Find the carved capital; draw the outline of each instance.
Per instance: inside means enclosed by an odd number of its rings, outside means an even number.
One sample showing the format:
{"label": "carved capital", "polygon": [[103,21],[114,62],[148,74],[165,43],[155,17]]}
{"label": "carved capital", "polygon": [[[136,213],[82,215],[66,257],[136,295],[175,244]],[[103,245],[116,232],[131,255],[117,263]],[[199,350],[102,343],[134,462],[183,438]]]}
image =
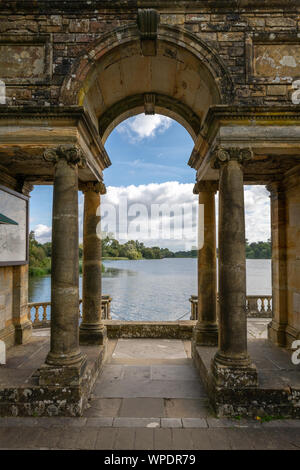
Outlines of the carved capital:
{"label": "carved capital", "polygon": [[285,188],[282,182],[283,181],[275,181],[271,183],[269,183],[266,187],[266,188],[270,193],[270,199],[272,200],[285,199],[286,195],[285,194]]}
{"label": "carved capital", "polygon": [[231,161],[236,161],[242,164],[252,159],[254,154],[250,148],[241,148],[235,147],[229,148],[217,147],[213,153],[213,157],[212,164],[213,168],[218,169],[223,165]]}
{"label": "carved capital", "polygon": [[72,145],[61,145],[55,148],[50,148],[45,150],[44,155],[44,159],[49,162],[55,164],[61,159],[65,159],[70,166],[74,166],[78,165],[80,168],[84,168],[86,164],[86,160],[81,150],[78,146],[70,144]]}
{"label": "carved capital", "polygon": [[34,188],[33,184],[32,184],[24,179],[25,178],[18,178],[17,181],[17,191],[27,196],[29,196],[30,193]]}
{"label": "carved capital", "polygon": [[219,187],[219,182],[217,181],[211,181],[205,180],[207,181],[200,181],[195,184],[193,191],[194,194],[198,194],[201,192],[207,192],[216,193]]}
{"label": "carved capital", "polygon": [[104,183],[100,181],[101,182],[94,182],[80,183],[79,188],[83,193],[90,191],[97,192],[95,193],[100,193],[101,195],[106,194],[106,187]]}

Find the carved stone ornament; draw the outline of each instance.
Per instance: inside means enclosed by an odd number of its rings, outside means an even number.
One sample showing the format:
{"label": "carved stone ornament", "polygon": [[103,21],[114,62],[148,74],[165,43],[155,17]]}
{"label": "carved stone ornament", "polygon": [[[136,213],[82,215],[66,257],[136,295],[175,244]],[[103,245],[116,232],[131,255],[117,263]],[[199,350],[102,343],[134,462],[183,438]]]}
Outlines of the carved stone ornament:
{"label": "carved stone ornament", "polygon": [[137,22],[139,31],[142,39],[146,39],[155,40],[157,37],[157,31],[159,20],[159,15],[157,11],[153,9],[138,9],[138,15]]}
{"label": "carved stone ornament", "polygon": [[144,95],[144,107],[145,115],[154,115],[155,113],[155,104],[156,98],[154,93],[148,93]]}
{"label": "carved stone ornament", "polygon": [[212,164],[213,168],[217,169],[221,167],[221,165],[226,163],[232,160],[236,161],[242,164],[252,159],[254,154],[250,148],[241,148],[235,147],[229,148],[217,147],[213,153],[213,157]]}
{"label": "carved stone ornament", "polygon": [[195,184],[193,191],[194,194],[198,194],[201,192],[211,192],[215,193],[218,191],[219,183],[218,181],[212,181],[206,180],[204,181],[200,181]]}
{"label": "carved stone ornament", "polygon": [[84,168],[86,164],[86,160],[81,150],[78,146],[74,145],[60,145],[59,147],[46,149],[44,153],[44,159],[49,162],[55,164],[62,158],[66,160],[68,164],[73,166],[77,165],[81,168]]}
{"label": "carved stone ornament", "polygon": [[93,191],[102,195],[106,194],[106,188],[105,184],[101,181],[97,182],[93,182],[81,183],[79,187],[82,192],[84,193],[88,191]]}

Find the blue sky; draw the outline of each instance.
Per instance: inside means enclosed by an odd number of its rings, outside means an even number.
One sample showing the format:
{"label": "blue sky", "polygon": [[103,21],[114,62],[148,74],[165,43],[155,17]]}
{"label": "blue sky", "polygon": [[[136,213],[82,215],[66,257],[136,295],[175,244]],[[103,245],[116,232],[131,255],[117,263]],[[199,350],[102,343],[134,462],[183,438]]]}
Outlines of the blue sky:
{"label": "blue sky", "polygon": [[113,164],[104,173],[105,182],[107,186],[127,186],[132,184],[137,185],[155,183],[162,183],[175,180],[181,183],[193,183],[195,179],[195,171],[189,167],[187,163],[193,148],[193,140],[187,131],[175,121],[161,115],[149,116],[141,115],[121,123],[110,135],[105,145],[107,151]]}
{"label": "blue sky", "polygon": [[[189,234],[186,240],[164,239],[143,241],[149,246],[154,245],[167,246],[174,249],[188,249],[195,245],[195,237],[196,223],[194,209],[197,210],[197,198],[192,192],[195,180],[195,171],[187,165],[193,146],[193,142],[187,131],[175,121],[163,116],[157,115],[152,116],[138,115],[123,122],[111,133],[106,142],[105,146],[112,163],[110,167],[104,171],[104,181],[107,187],[107,195],[102,197],[103,208],[107,204],[113,205],[118,210],[121,199],[127,198],[130,204],[143,204],[150,213],[151,204],[175,204],[186,209]],[[250,241],[267,240],[270,235],[270,216],[268,192],[262,186],[251,187],[245,186],[246,226],[247,237]],[[36,186],[31,195],[31,210],[30,215],[31,229],[35,231],[37,239],[42,242],[51,240],[52,186]],[[79,203],[80,227],[82,227],[83,197],[79,192]],[[145,220],[140,216],[140,225],[145,228]],[[144,239],[138,236],[134,238]]]}

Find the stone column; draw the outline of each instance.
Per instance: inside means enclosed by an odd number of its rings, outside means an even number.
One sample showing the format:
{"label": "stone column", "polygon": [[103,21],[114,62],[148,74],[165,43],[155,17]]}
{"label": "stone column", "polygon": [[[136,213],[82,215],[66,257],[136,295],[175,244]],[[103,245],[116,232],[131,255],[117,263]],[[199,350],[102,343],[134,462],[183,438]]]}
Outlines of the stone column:
{"label": "stone column", "polygon": [[249,387],[257,385],[257,374],[256,367],[252,364],[247,351],[246,284],[245,228],[244,205],[243,170],[242,165],[244,161],[251,159],[253,153],[248,149],[241,149],[235,148],[223,149],[218,147],[214,155],[214,167],[220,169],[219,194],[219,292],[220,314],[219,347],[212,364],[213,376],[217,386],[228,388],[236,388]]}
{"label": "stone column", "polygon": [[54,149],[47,150],[44,155],[45,159],[54,163],[55,167],[54,174],[53,209],[52,224],[52,265],[51,288],[51,342],[50,351],[46,359],[46,365],[40,369],[40,385],[60,384],[62,385],[71,383],[76,384],[82,375],[86,361],[79,348],[79,245],[78,222],[78,166],[84,162],[80,149],[71,145],[64,145]]}
{"label": "stone column", "polygon": [[[195,185],[194,192],[199,193],[199,211],[204,210],[204,221],[199,219],[199,229],[204,229],[204,235],[203,246],[198,251],[198,321],[194,331],[193,342],[195,345],[214,346],[218,345],[218,331],[216,310],[217,294],[216,261],[216,230],[215,207],[215,194],[218,188],[218,182],[202,181]],[[204,222],[204,227],[200,226]]]}
{"label": "stone column", "polygon": [[272,250],[272,310],[273,316],[272,321],[268,327],[268,335],[272,342],[280,346],[286,346],[286,329],[288,322],[287,295],[287,254],[286,225],[287,221],[286,212],[286,192],[281,182],[274,182],[266,187],[270,191],[271,207],[271,228]]}
{"label": "stone column", "polygon": [[80,326],[80,344],[104,344],[107,338],[106,329],[102,321],[102,314],[101,301],[102,295],[101,282],[102,274],[101,251],[100,206],[100,194],[105,194],[106,190],[105,186],[102,182],[96,183],[90,182],[81,187],[84,194],[84,217],[83,240],[83,285],[82,308],[83,315],[82,322]]}

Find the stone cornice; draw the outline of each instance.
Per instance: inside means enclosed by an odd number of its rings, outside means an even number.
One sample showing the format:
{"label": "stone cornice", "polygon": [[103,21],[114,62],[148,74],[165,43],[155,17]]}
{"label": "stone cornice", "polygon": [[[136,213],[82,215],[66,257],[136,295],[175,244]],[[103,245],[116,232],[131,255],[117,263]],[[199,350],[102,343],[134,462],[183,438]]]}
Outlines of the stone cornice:
{"label": "stone cornice", "polygon": [[84,108],[80,106],[51,106],[47,107],[43,106],[4,106],[0,105],[0,120],[12,120],[14,123],[16,119],[25,121],[32,120],[35,126],[39,122],[51,121],[60,122],[67,120],[74,120],[74,125],[80,126],[84,128],[89,140],[89,144],[93,143],[95,148],[95,158],[99,160],[101,159],[105,168],[110,166],[111,162],[99,136],[98,132],[87,113],[85,113]]}
{"label": "stone cornice", "polygon": [[300,118],[300,105],[292,105],[254,106],[228,105],[215,105],[210,107],[202,126],[190,158],[188,164],[193,168],[198,169],[202,163],[209,149],[213,143],[217,135],[220,128],[231,125],[236,127],[241,126],[265,126],[299,126]]}
{"label": "stone cornice", "polygon": [[39,0],[38,2],[31,0],[25,0],[17,2],[13,2],[10,0],[2,0],[0,3],[0,11],[19,13],[23,11],[28,12],[36,12],[46,14],[50,12],[72,12],[73,14],[77,12],[93,12],[96,10],[108,10],[121,12],[125,12],[135,10],[139,8],[151,8],[164,9],[172,11],[187,11],[192,12],[201,9],[210,9],[219,11],[226,11],[232,13],[233,10],[252,10],[255,8],[257,10],[271,11],[284,9],[286,13],[290,8],[293,12],[298,5],[298,0],[176,0],[113,0],[90,0],[89,2],[82,0]]}

